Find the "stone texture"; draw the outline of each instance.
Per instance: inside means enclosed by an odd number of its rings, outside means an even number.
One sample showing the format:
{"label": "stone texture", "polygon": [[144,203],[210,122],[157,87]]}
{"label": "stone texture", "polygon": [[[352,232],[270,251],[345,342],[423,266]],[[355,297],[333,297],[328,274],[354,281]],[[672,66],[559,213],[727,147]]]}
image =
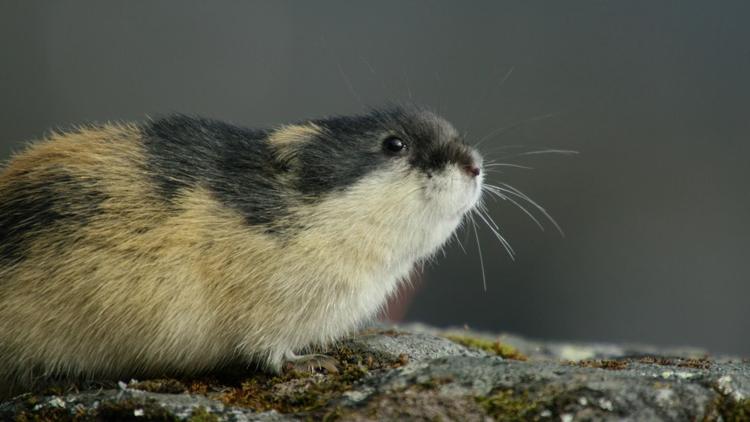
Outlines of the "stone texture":
{"label": "stone texture", "polygon": [[[342,362],[340,374],[287,374],[279,377],[238,368],[196,379],[152,380],[100,384],[98,390],[84,385],[29,393],[0,404],[0,420],[111,420],[274,421],[316,419],[365,420],[627,420],[750,420],[750,362],[726,357],[710,358],[696,349],[659,349],[647,346],[539,342],[508,335],[498,336],[461,330],[439,330],[419,324],[399,328],[375,326],[327,351]],[[495,355],[516,348],[511,360]]]}

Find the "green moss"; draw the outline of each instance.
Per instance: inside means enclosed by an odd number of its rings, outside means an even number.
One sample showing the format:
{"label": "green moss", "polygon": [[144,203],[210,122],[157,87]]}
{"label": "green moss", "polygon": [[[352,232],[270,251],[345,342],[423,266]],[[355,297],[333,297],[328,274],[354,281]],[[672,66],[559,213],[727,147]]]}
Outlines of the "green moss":
{"label": "green moss", "polygon": [[462,345],[466,347],[478,349],[500,356],[507,359],[526,361],[529,358],[521,353],[513,346],[502,343],[499,341],[493,341],[475,337],[459,335],[446,335],[445,338]]}
{"label": "green moss", "polygon": [[392,337],[396,337],[408,334],[408,333],[390,328],[386,329],[378,328],[369,328],[363,330],[358,333],[358,336],[381,335]]}
{"label": "green moss", "polygon": [[[558,420],[561,414],[574,414],[584,407],[580,402],[582,397],[586,397],[591,404],[606,397],[602,392],[583,387],[573,389],[557,386],[545,386],[538,390],[525,390],[521,391],[508,388],[494,391],[490,396],[476,398],[477,403],[493,418],[500,421],[545,421]],[[590,417],[594,420],[604,419],[609,412],[595,406],[587,408],[591,412]]]}
{"label": "green moss", "polygon": [[[338,418],[341,412],[333,406],[343,392],[351,390],[355,384],[374,371],[381,371],[401,366],[409,362],[406,354],[397,358],[355,350],[345,345],[339,345],[328,352],[340,363],[338,374],[324,372],[315,374],[291,372],[280,375],[275,375],[262,372],[249,372],[243,365],[223,368],[203,377],[172,379],[153,379],[130,383],[128,387],[158,393],[176,394],[186,392],[221,401],[226,405],[245,407],[258,411],[275,410],[282,413],[295,413],[318,420],[324,418],[331,420]],[[122,401],[105,401],[96,409],[86,409],[82,415],[70,415],[70,409],[41,408],[33,411],[34,406],[42,401],[44,396],[29,394],[23,411],[17,415],[19,421],[76,420],[107,420],[174,421],[176,416],[153,401],[131,399]],[[194,411],[190,420],[194,422],[219,420],[206,409],[199,408]],[[57,393],[65,389],[52,391]]]}
{"label": "green moss", "polygon": [[710,407],[704,420],[705,421],[711,422],[720,420],[726,422],[743,422],[750,421],[750,399],[743,399],[738,401],[724,394],[719,394]]}
{"label": "green moss", "polygon": [[334,408],[323,414],[320,418],[321,421],[326,422],[330,422],[335,421],[341,419],[344,413],[343,412],[342,408],[338,406]]}
{"label": "green moss", "polygon": [[452,378],[448,377],[439,377],[437,378],[431,378],[426,381],[418,382],[414,387],[420,390],[437,390],[441,386],[452,382]]}
{"label": "green moss", "polygon": [[621,360],[610,360],[606,359],[604,360],[584,360],[578,361],[568,362],[568,364],[584,367],[603,369],[610,370],[622,370],[628,368],[628,362]]}
{"label": "green moss", "polygon": [[608,359],[600,360],[591,360],[569,361],[564,363],[571,365],[611,370],[622,370],[627,368],[630,363],[637,363],[651,365],[673,366],[686,368],[699,369],[709,369],[712,363],[707,357],[699,358],[668,358],[656,356],[647,356],[636,359],[624,359],[612,360]]}
{"label": "green moss", "polygon": [[646,356],[637,360],[638,363],[647,364],[651,364],[669,366],[674,366],[697,369],[709,369],[713,362],[706,356],[699,358],[668,358],[656,356]]}
{"label": "green moss", "polygon": [[173,379],[155,379],[149,380],[129,383],[128,387],[131,388],[155,393],[172,394],[179,394],[187,391],[187,387],[180,381]]}
{"label": "green moss", "polygon": [[318,419],[325,417],[332,420],[337,417],[338,412],[330,410],[329,406],[345,392],[351,390],[355,384],[372,372],[400,366],[405,363],[406,358],[392,359],[370,354],[364,354],[344,346],[338,346],[329,352],[339,363],[339,372],[313,375],[302,373],[291,372],[278,376],[272,376],[260,373],[244,380],[238,387],[226,389],[219,399],[228,405],[247,407],[257,411],[275,410],[282,413],[299,413],[311,415]]}
{"label": "green moss", "polygon": [[750,399],[745,399],[738,402],[734,402],[729,405],[724,407],[723,410],[722,415],[725,421],[730,422],[735,422],[746,421],[750,420]]}
{"label": "green moss", "polygon": [[517,393],[512,390],[502,390],[489,397],[481,397],[476,399],[478,404],[491,416],[499,421],[531,421],[540,420],[540,414],[544,407],[542,402],[529,398],[528,393]]}
{"label": "green moss", "polygon": [[16,414],[14,420],[16,422],[41,422],[64,421],[74,421],[73,417],[68,413],[66,409],[58,408],[43,408],[37,411],[22,411]]}
{"label": "green moss", "polygon": [[[345,364],[338,374],[328,374],[323,378],[308,376],[296,373],[290,373],[275,377],[268,377],[258,376],[247,380],[238,388],[231,389],[222,395],[221,400],[226,404],[251,408],[257,411],[265,411],[273,409],[283,413],[307,413],[321,410],[343,392],[351,389],[353,384],[368,374],[367,368],[362,366]],[[278,391],[275,387],[281,384],[291,385],[285,392]]]}
{"label": "green moss", "polygon": [[191,415],[188,420],[188,422],[219,422],[220,418],[216,415],[210,413],[205,407],[199,406],[192,411]]}

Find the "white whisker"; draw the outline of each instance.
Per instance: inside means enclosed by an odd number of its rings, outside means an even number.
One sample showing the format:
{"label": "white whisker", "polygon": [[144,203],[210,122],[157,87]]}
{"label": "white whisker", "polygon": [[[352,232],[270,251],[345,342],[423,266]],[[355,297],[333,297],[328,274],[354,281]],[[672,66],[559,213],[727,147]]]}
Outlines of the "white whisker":
{"label": "white whisker", "polygon": [[496,136],[527,123],[553,117],[558,115],[563,112],[552,112],[554,113],[549,113],[532,117],[506,126],[501,127],[491,131],[486,135],[481,138],[475,145],[475,147],[479,147],[483,142],[491,138]]}
{"label": "white whisker", "polygon": [[472,215],[469,213],[470,221],[472,222],[472,226],[475,236],[477,246],[480,260],[480,265],[482,274],[483,286],[485,292],[487,291],[487,287],[485,271],[482,253],[480,242],[478,234],[476,227],[476,223]]}
{"label": "white whisker", "polygon": [[491,163],[487,164],[485,164],[481,167],[487,168],[498,167],[510,167],[531,170],[534,168],[528,166],[509,163]]}
{"label": "white whisker", "polygon": [[556,221],[546,210],[546,209],[533,200],[527,195],[522,192],[516,188],[506,183],[501,183],[502,187],[498,186],[493,186],[487,185],[489,189],[496,189],[500,191],[517,197],[524,200],[533,206],[545,216],[555,227],[561,236],[565,236],[564,232],[560,226]]}
{"label": "white whisker", "polygon": [[512,260],[515,260],[515,253],[513,249],[504,237],[495,229],[493,227],[481,213],[475,208],[476,215],[480,217],[486,224],[490,230],[495,236],[502,245]]}
{"label": "white whisker", "polygon": [[516,154],[519,156],[533,155],[546,154],[561,154],[572,155],[580,153],[574,150],[554,149],[546,149],[544,150],[539,150],[526,152]]}
{"label": "white whisker", "polygon": [[493,227],[497,230],[499,230],[499,226],[492,220],[484,203],[481,203],[477,205],[478,210],[484,214],[492,224]]}
{"label": "white whisker", "polygon": [[497,196],[502,199],[510,202],[521,210],[534,221],[534,223],[541,229],[539,230],[545,231],[545,228],[537,218],[517,201],[497,191],[488,188],[486,191]]}
{"label": "white whisker", "polygon": [[461,249],[464,253],[466,255],[467,253],[458,235],[458,230],[457,230],[453,232],[452,239],[455,239]]}

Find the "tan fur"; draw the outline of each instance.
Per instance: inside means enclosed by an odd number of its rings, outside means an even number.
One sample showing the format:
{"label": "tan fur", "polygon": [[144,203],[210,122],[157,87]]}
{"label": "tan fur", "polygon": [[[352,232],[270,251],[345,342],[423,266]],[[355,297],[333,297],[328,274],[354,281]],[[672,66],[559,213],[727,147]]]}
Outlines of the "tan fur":
{"label": "tan fur", "polygon": [[283,146],[300,142],[302,142],[311,137],[320,134],[322,130],[319,126],[313,123],[305,123],[307,124],[295,125],[284,125],[273,132],[269,138],[270,143],[277,146]]}
{"label": "tan fur", "polygon": [[[396,164],[313,206],[295,206],[287,218],[290,222],[304,221],[311,229],[277,238],[245,224],[241,215],[217,202],[203,186],[181,194],[174,211],[167,210],[142,170],[145,158],[137,126],[108,125],[50,137],[15,158],[0,176],[0,195],[17,178],[41,178],[60,166],[80,181],[87,180],[108,196],[100,205],[102,211],[72,233],[50,230],[35,239],[26,259],[11,268],[0,268],[0,377],[26,385],[45,375],[129,377],[205,371],[233,359],[258,363],[278,371],[286,353],[327,343],[352,330],[377,311],[415,262],[432,254],[459,225],[461,214],[448,214],[428,204],[423,177]],[[273,133],[268,141],[282,148],[319,132],[318,126],[287,126]],[[444,177],[459,179],[458,170]]]}
{"label": "tan fur", "polygon": [[322,133],[322,129],[317,125],[313,123],[306,123],[295,125],[284,125],[277,129],[269,136],[268,140],[275,148],[279,157],[282,161],[294,161],[295,145],[305,141],[313,137]]}

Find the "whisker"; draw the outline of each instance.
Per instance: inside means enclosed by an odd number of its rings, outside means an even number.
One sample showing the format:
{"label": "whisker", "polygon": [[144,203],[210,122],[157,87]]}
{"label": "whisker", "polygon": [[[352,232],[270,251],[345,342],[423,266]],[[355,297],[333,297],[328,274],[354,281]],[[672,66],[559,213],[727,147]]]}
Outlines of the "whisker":
{"label": "whisker", "polygon": [[499,233],[500,228],[494,220],[490,215],[486,207],[483,206],[480,211],[480,214],[483,214],[484,216],[492,225],[498,232]]}
{"label": "whisker", "polygon": [[476,96],[479,98],[471,109],[473,115],[476,115],[480,108],[486,101],[496,90],[501,88],[509,78],[513,72],[516,66],[511,66],[509,70],[507,71],[499,82],[499,83],[494,84],[487,89],[486,88],[481,96]]}
{"label": "whisker", "polygon": [[493,219],[491,219],[487,209],[484,203],[481,203],[477,205],[477,207],[480,211],[484,213],[484,214],[492,224],[493,227],[497,230],[499,230],[499,226],[495,223]]}
{"label": "whisker", "polygon": [[[545,149],[520,152],[509,153],[503,153],[500,151],[494,151],[495,152],[499,152],[498,159],[502,159],[504,160],[522,157],[538,155],[549,154],[574,155],[579,154],[579,152],[574,150],[569,150],[550,148]],[[493,151],[488,151],[484,151],[485,156],[493,153]]]}
{"label": "whisker", "polygon": [[515,253],[513,249],[504,237],[496,230],[493,227],[481,213],[475,208],[476,215],[480,217],[485,223],[498,240],[503,246],[509,255],[511,259],[515,261]]}
{"label": "whisker", "polygon": [[552,216],[547,212],[545,208],[540,205],[528,196],[516,188],[506,183],[500,183],[503,187],[487,185],[489,189],[494,188],[506,193],[516,196],[524,200],[533,206],[543,214],[555,227],[562,237],[565,236],[564,232],[560,226]]}
{"label": "whisker", "polygon": [[486,149],[483,151],[492,151],[499,150],[514,149],[525,148],[529,148],[529,145],[523,144],[507,144],[505,145],[498,145],[494,146],[490,149]]}
{"label": "whisker", "polygon": [[512,124],[495,129],[491,131],[486,135],[481,138],[474,146],[478,147],[485,141],[491,138],[504,133],[510,130],[523,125],[530,122],[541,120],[554,117],[563,113],[558,111],[558,112],[549,113],[528,118]]}
{"label": "whisker", "polygon": [[496,167],[509,167],[523,169],[531,170],[534,168],[528,166],[516,164],[508,163],[488,163],[490,164],[485,164],[481,167],[487,168]]}
{"label": "whisker", "polygon": [[461,249],[464,253],[464,254],[468,254],[467,253],[462,243],[459,238],[458,234],[458,230],[455,230],[452,235],[452,239],[455,239]]}
{"label": "whisker", "polygon": [[496,191],[491,190],[485,187],[483,187],[481,192],[486,192],[489,196],[489,197],[493,202],[497,202],[499,200],[505,200],[506,198],[505,196]]}
{"label": "whisker", "polygon": [[485,174],[504,174],[504,172],[502,170],[498,169],[486,169],[484,170]]}
{"label": "whisker", "polygon": [[540,229],[540,230],[545,231],[545,228],[537,218],[517,201],[499,192],[487,188],[487,192],[488,192],[497,196],[502,199],[510,202],[524,212],[528,216],[529,216]]}
{"label": "whisker", "polygon": [[365,65],[373,76],[373,77],[377,77],[383,90],[383,92],[387,92],[390,91],[390,87],[387,87],[387,85],[385,80],[386,79],[376,74],[376,70],[375,69],[367,59],[363,56],[359,56],[360,59]]}
{"label": "whisker", "polygon": [[515,68],[515,66],[511,66],[511,67],[500,82],[498,86],[498,87],[502,87],[511,75],[513,72]]}
{"label": "whisker", "polygon": [[361,107],[365,107],[364,103],[361,98],[357,93],[354,88],[351,81],[346,73],[343,68],[337,56],[336,59],[336,63],[338,70],[350,93],[355,99]]}
{"label": "whisker", "polygon": [[579,154],[579,152],[574,150],[552,149],[547,149],[545,150],[539,150],[526,152],[516,154],[519,156],[533,155],[544,154],[559,154],[572,155]]}
{"label": "whisker", "polygon": [[356,91],[351,81],[345,71],[341,63],[341,61],[338,55],[329,45],[327,40],[325,36],[321,36],[321,40],[323,47],[334,60],[340,75],[353,98],[359,103],[360,107],[364,107],[364,103],[359,95]]}
{"label": "whisker", "polygon": [[[515,260],[515,254],[514,250],[510,246],[509,242],[507,242],[503,236],[499,235],[499,227],[492,217],[489,214],[486,208],[483,207],[482,212],[483,210],[484,217],[489,220],[498,232],[497,233],[501,240],[505,245],[507,245],[510,250],[509,253],[512,253],[511,259]],[[480,217],[481,215],[483,213],[480,213]]]}
{"label": "whisker", "polygon": [[469,214],[470,220],[472,222],[472,226],[475,236],[477,246],[480,260],[480,264],[482,275],[483,287],[485,292],[487,291],[487,287],[485,271],[483,257],[479,238],[476,226],[476,222],[471,214]]}

